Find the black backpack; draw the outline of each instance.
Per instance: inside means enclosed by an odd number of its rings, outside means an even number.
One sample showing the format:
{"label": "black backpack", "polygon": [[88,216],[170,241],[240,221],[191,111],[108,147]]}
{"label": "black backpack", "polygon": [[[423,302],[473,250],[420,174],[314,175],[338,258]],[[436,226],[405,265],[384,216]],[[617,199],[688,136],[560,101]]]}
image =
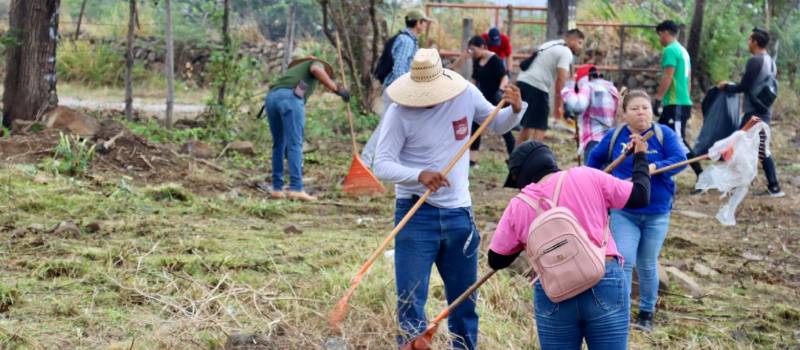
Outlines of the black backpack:
{"label": "black backpack", "polygon": [[379,80],[383,84],[385,80],[392,71],[393,67],[394,60],[392,55],[392,51],[393,45],[396,39],[400,35],[406,35],[410,36],[407,32],[401,31],[386,41],[384,44],[382,53],[378,60],[374,73],[375,78]]}

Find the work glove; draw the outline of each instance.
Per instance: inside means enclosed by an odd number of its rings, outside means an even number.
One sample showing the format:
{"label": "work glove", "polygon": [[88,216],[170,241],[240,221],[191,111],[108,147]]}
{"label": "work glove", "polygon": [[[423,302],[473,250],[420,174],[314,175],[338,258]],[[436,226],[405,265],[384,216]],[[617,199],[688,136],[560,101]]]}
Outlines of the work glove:
{"label": "work glove", "polygon": [[662,112],[662,101],[657,99],[654,99],[652,109],[653,107],[653,114],[656,116],[661,116]]}
{"label": "work glove", "polygon": [[341,84],[337,86],[337,89],[336,94],[342,98],[345,103],[349,103],[350,99],[351,96],[349,90]]}

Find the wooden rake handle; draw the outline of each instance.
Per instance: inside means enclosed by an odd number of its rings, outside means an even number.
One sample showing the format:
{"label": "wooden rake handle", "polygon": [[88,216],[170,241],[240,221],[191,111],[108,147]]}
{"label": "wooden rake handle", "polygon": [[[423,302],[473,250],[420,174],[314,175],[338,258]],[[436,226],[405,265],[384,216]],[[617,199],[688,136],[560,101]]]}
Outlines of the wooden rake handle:
{"label": "wooden rake handle", "polygon": [[[631,144],[628,149],[627,149],[621,154],[611,163],[605,168],[604,167],[604,172],[609,173],[625,160],[628,156],[634,152],[633,144]],[[654,135],[654,131],[649,131],[643,136],[642,141],[645,142]]]}
{"label": "wooden rake handle", "polygon": [[438,314],[429,324],[428,329],[434,328],[439,323],[443,320],[448,317],[450,313],[455,310],[458,306],[471,297],[472,294],[497,272],[497,270],[490,270],[464,292],[445,309]]}
{"label": "wooden rake handle", "polygon": [[[661,174],[683,166],[687,165],[704,160],[710,159],[707,153],[678,163],[676,163],[657,169],[650,174],[651,176]],[[757,117],[752,117],[748,122],[743,125],[741,129],[743,131],[747,131],[753,127],[759,122],[762,121]],[[732,157],[733,148],[733,144],[731,144],[722,153],[723,159],[728,160]]]}
{"label": "wooden rake handle", "polygon": [[709,155],[705,154],[680,162],[676,163],[654,170],[650,175],[652,176],[664,173],[696,162],[709,159]]}
{"label": "wooden rake handle", "polygon": [[[358,154],[358,150],[356,140],[354,128],[354,122],[352,113],[350,103],[345,103],[349,122],[353,154],[356,155]],[[336,34],[336,41],[338,61],[342,83],[345,87],[347,85],[342,53],[341,52],[341,43],[339,34],[337,29]]]}

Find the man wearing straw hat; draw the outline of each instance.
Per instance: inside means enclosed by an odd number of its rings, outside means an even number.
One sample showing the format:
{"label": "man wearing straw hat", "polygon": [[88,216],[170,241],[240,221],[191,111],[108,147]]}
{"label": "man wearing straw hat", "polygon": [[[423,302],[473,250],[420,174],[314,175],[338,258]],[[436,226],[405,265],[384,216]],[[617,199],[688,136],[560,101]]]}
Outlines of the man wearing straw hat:
{"label": "man wearing straw hat", "polygon": [[[400,221],[427,189],[433,192],[395,238],[395,270],[398,301],[398,317],[402,334],[397,341],[402,344],[425,330],[427,323],[424,309],[427,298],[431,267],[434,262],[443,280],[448,304],[454,300],[476,281],[478,253],[480,237],[473,220],[468,177],[470,157],[466,153],[458,159],[448,176],[442,170],[470,139],[470,126],[473,121],[484,123],[495,108],[484,98],[480,91],[458,74],[443,67],[438,51],[434,49],[419,49],[411,65],[411,72],[400,77],[385,90],[393,102],[386,112],[378,139],[374,170],[378,178],[396,183],[396,201],[395,220]],[[454,336],[453,347],[459,349],[475,349],[477,344],[478,320],[473,297],[454,310],[448,321],[448,328]],[[511,106],[499,111],[487,127],[494,133],[503,134],[518,124],[527,106],[521,99],[518,88],[510,85],[504,91],[506,100]]]}

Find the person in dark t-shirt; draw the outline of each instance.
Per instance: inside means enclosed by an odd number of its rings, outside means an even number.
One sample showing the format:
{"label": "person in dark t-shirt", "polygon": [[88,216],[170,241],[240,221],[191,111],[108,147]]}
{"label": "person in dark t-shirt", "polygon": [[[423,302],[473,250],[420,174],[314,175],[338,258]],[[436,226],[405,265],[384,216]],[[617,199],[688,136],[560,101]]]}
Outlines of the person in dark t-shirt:
{"label": "person in dark t-shirt", "polygon": [[[771,106],[767,107],[756,100],[757,90],[767,81],[775,78],[776,70],[775,63],[767,51],[767,46],[769,42],[769,33],[765,30],[758,28],[754,28],[748,40],[748,48],[752,55],[746,65],[744,74],[739,84],[726,81],[720,82],[718,86],[720,90],[736,93],[744,93],[743,108],[744,114],[741,125],[745,124],[751,117],[758,117],[768,125],[771,120]],[[771,156],[766,156],[766,134],[762,131],[759,155],[768,183],[766,195],[774,197],[782,197],[786,194],[781,191],[774,162]]]}
{"label": "person in dark t-shirt", "polygon": [[[507,85],[509,80],[506,68],[501,58],[496,54],[488,49],[486,41],[480,36],[474,36],[468,43],[467,54],[471,56],[473,62],[473,66],[471,79],[485,98],[491,103],[495,105],[499,103],[502,97],[501,91]],[[507,152],[510,155],[514,148],[515,140],[510,130],[502,136],[504,140]],[[470,160],[470,166],[477,166],[476,158],[480,145],[480,137],[471,145]],[[480,125],[473,122],[472,127],[472,132],[476,131]]]}

